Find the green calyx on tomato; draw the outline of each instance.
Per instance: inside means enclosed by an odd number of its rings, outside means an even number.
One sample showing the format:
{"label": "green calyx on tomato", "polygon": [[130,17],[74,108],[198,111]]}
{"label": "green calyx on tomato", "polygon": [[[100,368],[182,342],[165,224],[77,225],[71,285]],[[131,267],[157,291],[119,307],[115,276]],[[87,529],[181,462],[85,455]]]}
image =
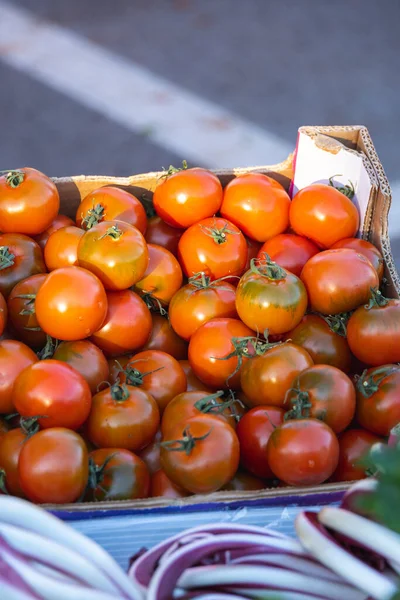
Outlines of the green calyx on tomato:
{"label": "green calyx on tomato", "polygon": [[138,387],[142,385],[144,377],[151,374],[156,372],[165,368],[164,366],[161,366],[156,369],[145,372],[142,372],[137,369],[130,366],[137,361],[132,361],[128,363],[125,369],[118,363],[119,369],[119,373],[124,373],[126,379],[126,383],[130,385]]}
{"label": "green calyx on tomato", "polygon": [[162,168],[164,172],[164,173],[160,175],[160,179],[164,179],[172,175],[188,168],[188,165],[186,160],[182,160],[182,167],[177,168],[172,165],[170,165],[168,169]]}
{"label": "green calyx on tomato", "polygon": [[290,388],[287,392],[285,398],[285,404],[289,397],[293,394],[295,396],[290,398],[290,403],[292,404],[292,408],[284,414],[284,420],[310,418],[310,410],[312,407],[309,396],[309,393],[298,388]]}
{"label": "green calyx on tomato", "polygon": [[35,302],[36,294],[21,294],[14,297],[16,298],[29,300],[27,301],[29,302],[25,303],[25,307],[17,314],[21,315],[31,315],[35,314]]}
{"label": "green calyx on tomato", "polygon": [[386,365],[381,367],[377,368],[367,376],[368,369],[365,369],[359,378],[356,384],[357,389],[365,398],[369,398],[379,390],[379,387],[385,378],[400,370],[399,369],[399,366],[391,365]]}
{"label": "green calyx on tomato", "polygon": [[105,215],[105,211],[103,205],[99,203],[92,207],[94,208],[88,210],[86,214],[82,219],[82,228],[88,230],[102,221]]}
{"label": "green calyx on tomato", "polygon": [[195,437],[191,434],[189,428],[185,428],[182,434],[182,439],[170,440],[159,443],[161,444],[159,445],[169,451],[185,452],[186,455],[190,455],[192,451],[195,447],[197,442],[205,440],[209,435],[211,433],[211,429],[206,433],[203,436]]}
{"label": "green calyx on tomato", "polygon": [[15,255],[8,250],[10,249],[6,246],[1,246],[0,249],[0,270],[4,270],[5,269],[13,266],[14,264]]}
{"label": "green calyx on tomato", "polygon": [[323,319],[329,326],[332,332],[337,334],[342,337],[346,337],[347,333],[347,324],[350,317],[351,313],[347,312],[345,313],[340,313],[336,315],[325,315],[318,313],[313,313],[315,314]]}
{"label": "green calyx on tomato", "polygon": [[[233,407],[235,403],[240,403],[240,400],[236,398],[233,392],[226,400],[225,396],[225,392],[222,390],[220,390],[215,393],[204,397],[197,401],[194,405],[195,408],[204,414],[208,414],[215,415],[222,414],[228,408]],[[236,418],[239,416],[235,413],[231,414]],[[217,400],[221,399],[221,401]]]}
{"label": "green calyx on tomato", "polygon": [[16,188],[23,182],[25,178],[25,174],[23,171],[19,170],[12,170],[10,171],[4,171],[0,172],[1,173],[6,173],[6,183],[9,187]]}
{"label": "green calyx on tomato", "polygon": [[265,277],[271,280],[277,281],[285,279],[287,274],[286,270],[281,267],[275,262],[271,260],[270,256],[266,253],[262,253],[262,256],[259,258],[255,258],[251,259],[250,264],[250,270],[254,273],[261,276]]}
{"label": "green calyx on tomato", "polygon": [[[219,284],[222,281],[227,279],[238,278],[237,276],[233,276],[229,275],[217,279],[212,281],[210,277],[203,272],[199,272],[191,276],[188,280],[188,284],[196,288],[191,292],[194,293],[199,290],[207,289],[212,288]],[[222,289],[230,289],[228,288],[219,288]]]}
{"label": "green calyx on tomato", "polygon": [[105,237],[109,237],[113,239],[114,240],[119,240],[123,234],[123,233],[120,229],[117,224],[113,225],[107,229],[105,233],[97,239],[99,241],[105,238]]}
{"label": "green calyx on tomato", "polygon": [[110,391],[112,399],[116,402],[122,402],[128,399],[130,396],[129,390],[125,384],[121,384],[117,381],[116,383],[110,386]]}
{"label": "green calyx on tomato", "polygon": [[[54,354],[60,343],[60,340],[54,338],[47,334],[46,339],[46,343],[44,347],[37,353],[38,358],[41,360],[52,358]],[[33,328],[36,330],[40,330],[40,328]]]}
{"label": "green calyx on tomato", "polygon": [[211,227],[207,227],[201,224],[201,228],[205,233],[205,234],[212,238],[215,243],[219,245],[226,243],[227,239],[227,234],[237,235],[241,232],[229,229],[229,225],[227,222],[223,227],[219,228],[217,226]]}
{"label": "green calyx on tomato", "polygon": [[381,291],[377,288],[371,288],[371,297],[367,305],[365,305],[365,309],[368,310],[378,307],[382,307],[386,306],[389,302],[389,299],[384,296],[383,295]]}
{"label": "green calyx on tomato", "polygon": [[95,489],[99,489],[105,494],[108,492],[102,487],[101,483],[103,482],[105,476],[105,472],[110,461],[114,458],[116,454],[114,453],[106,458],[100,466],[96,464],[92,457],[89,457],[89,470],[88,481],[86,489],[86,492],[91,492],[92,498],[95,502],[97,499],[95,493]]}
{"label": "green calyx on tomato", "polygon": [[38,420],[43,418],[47,418],[47,415],[37,415],[30,417],[20,417],[20,427],[23,432],[26,436],[26,439],[28,439],[37,433],[40,429]]}
{"label": "green calyx on tomato", "polygon": [[333,182],[333,178],[335,177],[339,177],[342,175],[338,174],[334,175],[329,178],[329,185],[334,188],[336,189],[350,199],[354,197],[355,193],[355,189],[353,184],[349,179],[349,184],[348,184],[344,186],[335,186]]}
{"label": "green calyx on tomato", "polygon": [[[154,296],[150,291],[144,291],[146,292],[139,294],[145,303],[147,307],[151,312],[159,314],[164,317],[168,318],[168,312],[163,306],[160,300]],[[129,289],[137,293],[138,289],[133,286]]]}

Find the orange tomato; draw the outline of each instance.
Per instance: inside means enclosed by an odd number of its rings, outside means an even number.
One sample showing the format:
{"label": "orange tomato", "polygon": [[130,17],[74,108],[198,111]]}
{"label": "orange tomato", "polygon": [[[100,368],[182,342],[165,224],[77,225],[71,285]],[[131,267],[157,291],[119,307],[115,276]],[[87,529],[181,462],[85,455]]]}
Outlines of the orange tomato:
{"label": "orange tomato", "polygon": [[310,258],[319,252],[319,248],[314,243],[307,239],[294,234],[281,234],[265,242],[259,251],[258,258],[262,258],[266,254],[275,262],[283,268],[299,277],[304,266]]}
{"label": "orange tomato", "polygon": [[62,214],[58,214],[53,220],[47,229],[40,234],[34,237],[35,240],[41,248],[43,250],[51,234],[61,228],[69,226],[74,226],[75,222],[71,218],[67,216]]}
{"label": "orange tomato", "polygon": [[380,281],[382,280],[384,269],[384,263],[382,255],[378,249],[371,243],[365,240],[357,238],[345,238],[335,243],[332,247],[332,249],[347,248],[352,249],[365,256],[371,263],[376,270]]}
{"label": "orange tomato", "polygon": [[135,285],[136,290],[143,294],[149,294],[154,298],[165,304],[169,303],[173,295],[178,291],[182,284],[182,271],[179,263],[172,253],[160,246],[149,244],[147,245],[149,260],[148,265],[143,277]]}
{"label": "orange tomato", "polygon": [[77,251],[79,242],[84,233],[83,229],[73,226],[68,226],[58,229],[50,235],[44,249],[44,257],[47,268],[49,271],[66,266],[78,266]]}

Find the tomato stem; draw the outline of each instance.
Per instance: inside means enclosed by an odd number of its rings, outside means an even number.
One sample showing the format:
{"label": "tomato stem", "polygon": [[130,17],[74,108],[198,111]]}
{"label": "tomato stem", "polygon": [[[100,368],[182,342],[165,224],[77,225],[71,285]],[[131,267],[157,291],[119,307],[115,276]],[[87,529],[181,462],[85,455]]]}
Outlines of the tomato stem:
{"label": "tomato stem", "polygon": [[111,237],[114,240],[118,240],[123,234],[123,232],[119,229],[118,224],[114,225],[113,225],[107,229],[105,233],[96,240],[99,241],[107,237]]}
{"label": "tomato stem", "polygon": [[343,175],[337,174],[332,176],[329,179],[329,184],[332,188],[333,187],[350,199],[354,197],[355,193],[355,189],[353,184],[349,179],[349,184],[348,184],[344,186],[338,186],[338,187],[334,185],[333,180],[334,177],[340,177]]}
{"label": "tomato stem", "polygon": [[107,493],[105,489],[100,485],[104,479],[106,469],[111,460],[116,456],[116,453],[111,454],[113,455],[108,456],[100,466],[96,464],[92,457],[89,457],[89,473],[88,482],[86,488],[85,493],[91,492],[92,496],[92,500],[96,501],[97,499],[94,493],[97,487],[105,494]]}
{"label": "tomato stem", "polygon": [[15,255],[9,251],[9,248],[5,246],[0,246],[0,270],[4,270],[5,269],[13,266],[14,264]]}
{"label": "tomato stem", "polygon": [[6,473],[4,469],[2,468],[0,468],[0,492],[5,495],[9,495],[9,493],[6,484]]}
{"label": "tomato stem", "polygon": [[229,229],[229,224],[227,223],[222,227],[218,228],[217,226],[211,227],[207,227],[201,224],[201,229],[210,237],[211,237],[216,244],[221,245],[227,241],[227,234],[237,235],[241,232]]}
{"label": "tomato stem", "polygon": [[284,420],[310,418],[310,410],[312,407],[310,400],[309,393],[298,388],[290,388],[285,395],[284,404],[288,401],[290,395],[295,394],[295,398],[290,398],[290,400],[292,407],[289,411],[285,413]]}
{"label": "tomato stem", "polygon": [[383,295],[381,291],[377,288],[370,288],[371,293],[371,297],[367,305],[366,304],[364,309],[369,310],[375,307],[382,307],[386,306],[389,302],[389,299],[384,296]]}
{"label": "tomato stem", "polygon": [[132,366],[136,361],[130,361],[126,366],[124,370],[121,366],[119,373],[123,372],[126,378],[126,383],[130,385],[138,387],[142,385],[144,377],[151,374],[156,372],[165,368],[166,367],[162,366],[150,371],[144,372],[139,371],[138,369],[132,368]]}
{"label": "tomato stem", "polygon": [[6,174],[6,185],[7,185],[12,188],[16,188],[23,182],[25,178],[25,174],[23,171],[19,170],[6,170],[4,171],[0,171],[0,174]]}
{"label": "tomato stem", "polygon": [[342,337],[346,337],[347,333],[347,324],[351,314],[350,312],[346,313],[342,313],[334,315],[323,315],[318,313],[314,313],[325,321],[329,326],[332,332],[336,333]]}
{"label": "tomato stem", "polygon": [[105,215],[105,210],[103,205],[99,203],[92,208],[88,210],[85,216],[81,215],[82,219],[82,228],[89,230],[95,225],[96,225],[104,219]]}
{"label": "tomato stem", "polygon": [[250,268],[253,273],[266,277],[271,280],[278,281],[286,279],[287,273],[285,269],[284,269],[275,262],[271,260],[270,256],[267,253],[263,252],[260,258],[255,258],[251,259],[250,264]]}
{"label": "tomato stem", "polygon": [[[37,353],[38,358],[41,360],[52,358],[56,350],[60,343],[61,342],[57,339],[53,338],[49,335],[47,333],[46,338],[46,343],[44,347],[38,352]],[[32,328],[35,329],[36,331],[36,328]]]}
{"label": "tomato stem", "polygon": [[37,415],[30,417],[20,417],[20,427],[24,434],[27,436],[26,439],[30,438],[32,436],[38,432],[40,428],[38,420],[42,418],[48,418],[48,415]]}
{"label": "tomato stem", "polygon": [[188,168],[188,165],[186,160],[182,160],[182,167],[178,168],[177,168],[172,165],[170,165],[168,169],[165,169],[165,167],[162,167],[164,173],[160,175],[160,179],[164,179],[167,178],[172,175]]}
{"label": "tomato stem", "polygon": [[[225,280],[234,278],[241,279],[237,276],[228,275],[217,279],[212,281],[210,277],[204,272],[198,272],[188,279],[188,284],[192,286],[196,289],[191,292],[194,293],[199,290],[212,288],[221,282]],[[231,288],[225,288],[221,287],[220,289],[228,290]]]}
{"label": "tomato stem", "polygon": [[140,294],[143,300],[150,311],[162,315],[160,316],[168,317],[168,312],[163,306],[160,300],[157,298],[150,292],[135,289],[135,286],[132,286],[132,291],[139,291]]}
{"label": "tomato stem", "polygon": [[14,297],[16,298],[29,300],[25,304],[24,308],[18,314],[22,316],[27,315],[31,315],[35,314],[35,302],[36,294],[22,294]]}
{"label": "tomato stem", "polygon": [[[170,451],[185,451],[186,455],[190,455],[195,446],[197,442],[205,440],[209,435],[211,433],[212,429],[211,429],[205,434],[203,436],[195,437],[191,435],[189,428],[185,428],[183,432],[183,438],[181,439],[160,442],[160,446]],[[172,447],[175,445],[177,447]]]}
{"label": "tomato stem", "polygon": [[122,402],[128,399],[130,395],[129,391],[126,386],[125,384],[120,384],[118,380],[117,382],[113,384],[110,388],[110,391],[112,399],[117,402]]}
{"label": "tomato stem", "polygon": [[398,366],[385,365],[376,369],[371,373],[367,376],[367,369],[365,369],[359,378],[356,384],[357,390],[366,398],[370,397],[379,390],[379,386],[385,378],[399,371],[400,370]]}

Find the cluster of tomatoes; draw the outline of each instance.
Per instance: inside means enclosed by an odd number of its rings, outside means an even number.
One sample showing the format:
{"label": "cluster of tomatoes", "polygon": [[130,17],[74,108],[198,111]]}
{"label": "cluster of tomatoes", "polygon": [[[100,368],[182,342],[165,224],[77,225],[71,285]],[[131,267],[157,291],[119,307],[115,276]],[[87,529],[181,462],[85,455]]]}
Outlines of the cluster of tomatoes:
{"label": "cluster of tomatoes", "polygon": [[170,168],[159,180],[152,199],[136,197],[127,190],[109,186],[95,190],[82,200],[74,220],[59,213],[58,188],[44,174],[29,168],[3,173],[0,183],[0,490],[39,503],[132,499],[153,496],[181,497],[221,490],[260,489],[274,485],[308,485],[357,479],[366,476],[358,460],[400,420],[400,301],[386,299],[378,289],[383,276],[383,257],[371,243],[356,238],[360,216],[351,199],[352,188],[317,183],[299,191],[292,201],[280,183],[260,173],[239,174],[223,189],[219,179],[206,169]]}

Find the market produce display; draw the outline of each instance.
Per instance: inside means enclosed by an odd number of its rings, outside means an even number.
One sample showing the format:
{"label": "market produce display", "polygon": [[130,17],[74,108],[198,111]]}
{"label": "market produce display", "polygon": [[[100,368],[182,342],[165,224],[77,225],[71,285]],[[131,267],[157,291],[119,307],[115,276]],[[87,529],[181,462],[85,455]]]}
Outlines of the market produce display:
{"label": "market produce display", "polygon": [[[291,198],[274,178],[256,172],[237,176],[224,187],[212,172],[184,164],[182,169],[171,168],[160,177],[152,199],[112,186],[102,187],[83,197],[74,219],[59,213],[58,191],[51,179],[32,168],[1,173],[0,179],[0,493],[20,496],[36,503],[63,503],[155,497],[176,498],[228,489],[253,490],[277,486],[304,486],[362,479],[368,474],[360,462],[375,442],[384,441],[400,419],[400,300],[385,298],[380,288],[384,266],[381,254],[370,242],[356,238],[360,221],[351,186],[337,188],[334,183],[308,185]],[[305,517],[304,527],[315,528],[315,523]]]}

